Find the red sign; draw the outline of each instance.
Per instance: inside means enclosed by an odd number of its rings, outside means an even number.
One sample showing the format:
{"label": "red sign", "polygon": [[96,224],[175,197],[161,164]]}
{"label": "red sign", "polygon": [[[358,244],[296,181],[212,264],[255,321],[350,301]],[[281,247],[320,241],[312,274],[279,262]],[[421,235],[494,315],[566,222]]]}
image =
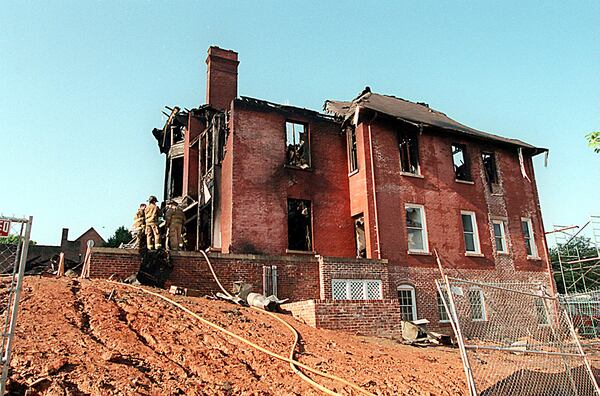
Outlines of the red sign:
{"label": "red sign", "polygon": [[7,236],[9,235],[11,222],[9,221],[11,220],[4,219],[0,219],[0,237]]}

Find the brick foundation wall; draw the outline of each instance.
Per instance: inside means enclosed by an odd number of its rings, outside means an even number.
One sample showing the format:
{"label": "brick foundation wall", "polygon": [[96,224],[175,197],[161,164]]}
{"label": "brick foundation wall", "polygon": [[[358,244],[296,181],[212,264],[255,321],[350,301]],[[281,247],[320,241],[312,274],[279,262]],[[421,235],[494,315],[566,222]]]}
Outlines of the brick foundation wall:
{"label": "brick foundation wall", "polygon": [[323,257],[319,256],[320,292],[320,300],[332,300],[332,279],[376,279],[382,281],[382,294],[383,298],[395,298],[394,293],[390,292],[388,274],[388,265],[387,260],[357,259]]}
{"label": "brick foundation wall", "polygon": [[[315,256],[268,256],[210,253],[209,257],[217,276],[224,287],[231,291],[235,281],[243,281],[252,285],[254,291],[262,293],[263,289],[263,266],[277,266],[277,285],[279,298],[289,298],[294,301],[313,299],[318,299],[320,295],[319,282],[319,264]],[[171,257],[174,268],[168,280],[168,284],[197,289],[204,293],[209,294],[219,291],[218,287],[201,253],[197,252],[172,252]],[[105,248],[93,248],[92,253],[90,273],[90,278],[107,278],[113,275],[117,279],[123,279],[139,271],[140,258],[136,250]]]}
{"label": "brick foundation wall", "polygon": [[294,316],[315,327],[335,330],[339,330],[357,334],[390,337],[400,337],[402,329],[399,302],[395,299],[388,299],[384,300],[354,301],[325,300],[307,301],[289,304],[284,304],[282,308],[291,311]]}

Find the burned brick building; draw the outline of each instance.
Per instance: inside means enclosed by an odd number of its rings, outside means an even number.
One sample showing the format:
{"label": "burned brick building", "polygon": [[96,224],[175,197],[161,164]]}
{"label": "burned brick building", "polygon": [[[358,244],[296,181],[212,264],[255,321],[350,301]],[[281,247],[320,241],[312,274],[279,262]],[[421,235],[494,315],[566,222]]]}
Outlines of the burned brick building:
{"label": "burned brick building", "polygon": [[[548,151],[518,140],[486,133],[461,124],[424,104],[372,92],[368,88],[350,101],[326,100],[324,113],[237,95],[238,54],[212,46],[208,51],[206,104],[194,109],[169,108],[165,125],[152,131],[165,158],[164,199],[176,199],[186,211],[187,252],[176,253],[173,282],[208,288],[211,280],[195,250],[208,250],[225,282],[243,279],[268,292],[277,291],[280,297],[293,299],[288,308],[312,325],[368,331],[370,314],[389,332],[399,319],[426,318],[436,326],[448,321],[433,281],[439,277],[434,250],[438,251],[450,273],[485,281],[536,281],[552,287],[532,158]],[[485,318],[485,301],[479,301],[479,316]]]}

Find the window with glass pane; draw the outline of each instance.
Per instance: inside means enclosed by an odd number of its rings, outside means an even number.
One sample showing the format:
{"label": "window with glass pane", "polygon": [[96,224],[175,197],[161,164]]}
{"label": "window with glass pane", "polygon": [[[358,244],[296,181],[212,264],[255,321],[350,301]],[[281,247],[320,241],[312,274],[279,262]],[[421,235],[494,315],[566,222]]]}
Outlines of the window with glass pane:
{"label": "window with glass pane", "polygon": [[479,321],[486,320],[485,313],[483,293],[480,289],[472,289],[468,291],[468,298],[471,310],[471,319],[475,321]]}
{"label": "window with glass pane", "polygon": [[437,298],[438,310],[439,312],[440,322],[449,322],[449,316],[441,296],[438,292]]}
{"label": "window with glass pane", "polygon": [[530,219],[522,219],[521,224],[522,224],[522,228],[527,256],[532,257],[537,257],[537,250],[534,242],[533,235],[532,224]]}
{"label": "window with glass pane", "polygon": [[407,285],[402,285],[398,287],[398,296],[402,318],[403,320],[407,321],[411,321],[416,320],[416,311],[415,290],[413,286]]}
{"label": "window with glass pane", "polygon": [[428,252],[427,239],[424,218],[424,210],[422,206],[418,205],[414,205],[406,204],[406,220],[408,244],[408,250],[415,252]]}
{"label": "window with glass pane", "polygon": [[464,212],[461,214],[462,222],[464,239],[466,252],[471,253],[478,253],[480,251],[476,225],[475,220],[475,214],[471,212]]}
{"label": "window with glass pane", "polygon": [[507,253],[507,247],[504,226],[504,221],[494,221],[492,222],[494,233],[494,237],[496,249],[497,253]]}

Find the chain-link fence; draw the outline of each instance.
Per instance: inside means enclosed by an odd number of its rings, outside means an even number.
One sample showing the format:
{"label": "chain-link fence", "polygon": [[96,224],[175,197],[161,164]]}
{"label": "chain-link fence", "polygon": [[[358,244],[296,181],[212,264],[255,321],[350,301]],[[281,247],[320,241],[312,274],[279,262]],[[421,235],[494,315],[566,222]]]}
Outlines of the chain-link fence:
{"label": "chain-link fence", "polygon": [[7,218],[0,216],[0,300],[2,335],[2,348],[1,352],[2,372],[0,383],[0,395],[4,395],[10,362],[12,341],[13,341],[16,324],[20,294],[26,263],[31,230],[32,219]]}
{"label": "chain-link fence", "polygon": [[556,298],[549,297],[541,284],[529,283],[511,283],[493,284],[446,277],[444,281],[437,282],[444,304],[450,313],[450,319],[458,339],[471,394],[476,395],[600,396],[591,366],[580,344],[568,314]]}

